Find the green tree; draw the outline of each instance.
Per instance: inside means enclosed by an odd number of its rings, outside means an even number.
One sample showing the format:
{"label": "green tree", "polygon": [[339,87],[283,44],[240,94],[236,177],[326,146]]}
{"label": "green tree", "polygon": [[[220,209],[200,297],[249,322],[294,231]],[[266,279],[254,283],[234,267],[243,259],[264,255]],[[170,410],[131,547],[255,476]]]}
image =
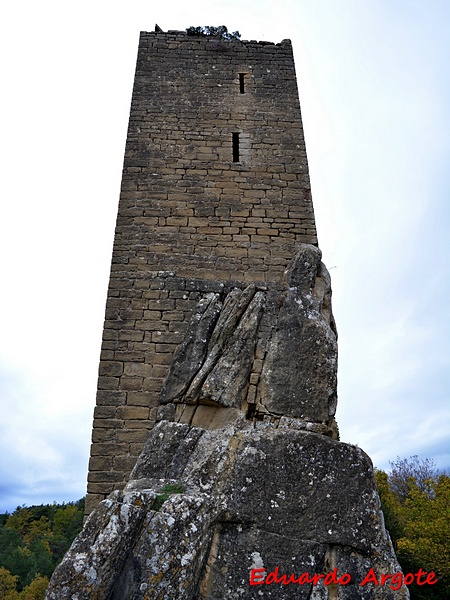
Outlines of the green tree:
{"label": "green tree", "polygon": [[223,40],[229,40],[236,41],[240,39],[241,35],[238,31],[233,32],[229,32],[226,26],[222,25],[220,26],[200,26],[194,27],[192,26],[186,29],[187,34],[191,36],[206,37],[212,37],[217,38]]}
{"label": "green tree", "polygon": [[[59,562],[82,527],[84,508],[84,499],[77,502],[60,505],[54,504],[29,507],[18,507],[12,515],[6,514],[0,516],[0,566],[14,578],[14,590],[20,595],[11,597],[31,599],[43,597],[42,589],[46,586],[46,582]],[[3,573],[4,585],[12,585],[11,580]],[[4,600],[4,595],[0,594],[0,600]]]}
{"label": "green tree", "polygon": [[50,538],[54,535],[51,529],[51,524],[48,518],[43,516],[37,520],[33,520],[27,524],[26,530],[23,535],[24,543],[29,546],[34,540],[41,538]]}
{"label": "green tree", "polygon": [[19,595],[16,590],[17,582],[17,577],[12,575],[6,568],[0,566],[0,598],[3,600],[19,600]]}
{"label": "green tree", "polygon": [[33,518],[32,510],[29,508],[21,507],[17,507],[17,508],[12,515],[10,515],[5,524],[6,529],[11,529],[15,531],[23,537],[24,537],[27,531],[29,525]]}
{"label": "green tree", "polygon": [[405,520],[404,535],[398,541],[398,556],[400,563],[406,572],[414,572],[421,568],[426,571],[434,571],[439,579],[439,583],[430,590],[412,586],[411,590],[416,599],[429,598],[436,598],[449,599],[450,593],[450,477],[443,475],[438,480],[432,479],[421,482],[420,488],[417,483],[411,483],[409,493],[403,505],[403,512]]}
{"label": "green tree", "polygon": [[32,581],[28,586],[26,586],[19,596],[20,600],[44,600],[46,590],[48,586],[49,579],[38,574]]}
{"label": "green tree", "polygon": [[404,528],[404,518],[402,514],[402,508],[400,500],[390,487],[387,473],[381,470],[375,469],[375,477],[380,499],[386,527],[391,537],[395,551],[397,548],[398,540],[403,536]]}
{"label": "green tree", "polygon": [[419,586],[415,584],[410,585],[411,600],[442,600],[450,598],[450,477],[438,471],[431,459],[419,460],[416,455],[407,459],[398,459],[392,464],[392,470],[389,475],[382,471],[376,470],[375,475],[386,526],[391,536],[403,573],[416,573],[420,569],[429,572],[435,572],[439,582],[434,585]]}
{"label": "green tree", "polygon": [[55,512],[54,519],[54,526],[53,531],[56,536],[63,537],[71,541],[72,541],[81,529],[83,524],[84,510],[75,504],[67,504]]}
{"label": "green tree", "polygon": [[4,566],[10,569],[8,565],[8,559],[14,551],[16,549],[22,545],[22,540],[20,535],[15,530],[7,528],[3,526],[4,527],[0,527],[0,566]]}

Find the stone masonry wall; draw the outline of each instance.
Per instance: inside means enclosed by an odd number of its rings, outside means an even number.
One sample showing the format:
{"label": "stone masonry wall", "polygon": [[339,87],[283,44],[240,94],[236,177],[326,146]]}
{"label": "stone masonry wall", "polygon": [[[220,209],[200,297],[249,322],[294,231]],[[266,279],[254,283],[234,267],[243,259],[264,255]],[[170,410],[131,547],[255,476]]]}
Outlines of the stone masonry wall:
{"label": "stone masonry wall", "polygon": [[123,487],[155,421],[161,389],[175,350],[183,338],[197,301],[208,292],[223,293],[254,281],[258,286],[276,286],[300,243],[317,244],[306,155],[291,44],[287,39],[278,44],[250,41],[235,42],[188,36],[181,32],[143,33],[140,39],[106,309],[88,479],[87,512],[112,491]]}

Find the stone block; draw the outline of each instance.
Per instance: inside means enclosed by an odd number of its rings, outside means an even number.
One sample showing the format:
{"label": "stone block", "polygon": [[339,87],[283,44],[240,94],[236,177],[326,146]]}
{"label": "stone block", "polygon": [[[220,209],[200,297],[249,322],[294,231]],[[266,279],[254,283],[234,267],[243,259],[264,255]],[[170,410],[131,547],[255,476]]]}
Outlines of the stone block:
{"label": "stone block", "polygon": [[89,462],[89,471],[103,471],[112,469],[113,460],[113,456],[92,456]]}
{"label": "stone block", "polygon": [[123,372],[123,363],[108,360],[108,361],[104,360],[100,362],[99,371],[99,376],[120,376]]}
{"label": "stone block", "polygon": [[131,377],[133,376],[122,376],[120,380],[120,389],[128,391],[138,391],[142,389],[144,378],[141,376]]}
{"label": "stone block", "polygon": [[119,472],[115,471],[90,471],[88,477],[88,481],[94,483],[114,483],[119,482],[123,479],[123,474]]}
{"label": "stone block", "polygon": [[104,456],[112,454],[117,450],[115,443],[114,444],[115,437],[114,432],[110,437],[109,442],[96,442],[94,441],[91,445],[91,456]]}
{"label": "stone block", "polygon": [[147,377],[152,375],[152,364],[147,364],[143,362],[126,362],[124,366],[124,377]]}
{"label": "stone block", "polygon": [[95,484],[91,484],[93,489],[88,494],[86,498],[85,505],[86,514],[90,514],[98,505],[105,498],[105,494],[101,493],[96,493],[94,488],[99,487]]}
{"label": "stone block", "polygon": [[101,390],[117,390],[119,387],[119,377],[108,377],[100,376],[98,379],[98,389]]}
{"label": "stone block", "polygon": [[150,429],[152,424],[149,421],[138,418],[136,419],[129,419],[124,422],[124,425],[125,429],[131,430],[138,429],[144,429],[148,430]]}
{"label": "stone block", "polygon": [[138,419],[147,420],[149,417],[149,408],[141,406],[130,406],[122,406],[117,409],[117,415],[119,419],[129,420],[130,419]]}
{"label": "stone block", "polygon": [[161,320],[162,315],[161,310],[145,310],[144,313],[143,318],[146,320],[157,320],[157,321]]}
{"label": "stone block", "polygon": [[135,461],[134,457],[127,455],[122,456],[116,456],[113,461],[114,465],[114,469],[120,472],[125,473],[130,473],[133,468],[136,461]]}
{"label": "stone block", "polygon": [[142,385],[142,391],[147,392],[157,392],[159,396],[163,383],[163,379],[161,378],[145,378]]}
{"label": "stone block", "polygon": [[198,427],[204,429],[217,429],[225,427],[235,422],[240,411],[235,408],[229,408],[218,406],[203,405],[193,406],[191,421],[185,421],[190,411],[186,410],[180,419],[180,423],[189,422],[194,427]]}
{"label": "stone block", "polygon": [[116,414],[117,414],[117,410],[116,406],[107,406],[97,405],[94,410],[94,419],[102,419],[115,418]]}
{"label": "stone block", "polygon": [[127,403],[132,406],[142,406],[146,407],[150,406],[152,400],[152,396],[151,392],[137,391],[129,391],[127,398]]}
{"label": "stone block", "polygon": [[[127,445],[139,443],[144,444],[148,437],[148,430],[144,429],[140,430],[132,429],[134,430],[121,430],[116,433],[116,438],[118,442],[126,443]],[[136,459],[133,457],[134,463]]]}
{"label": "stone block", "polygon": [[108,432],[115,429],[123,427],[123,423],[120,419],[114,418],[96,418],[93,422],[93,427],[97,432],[101,429],[108,431]]}

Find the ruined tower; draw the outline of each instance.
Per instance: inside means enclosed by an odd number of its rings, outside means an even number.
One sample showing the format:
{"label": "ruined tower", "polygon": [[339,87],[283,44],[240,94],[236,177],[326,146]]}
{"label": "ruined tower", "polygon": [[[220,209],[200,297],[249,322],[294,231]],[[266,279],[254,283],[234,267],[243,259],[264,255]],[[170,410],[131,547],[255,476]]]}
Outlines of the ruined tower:
{"label": "ruined tower", "polygon": [[357,447],[339,441],[334,417],[336,408],[337,335],[331,308],[330,278],[318,249],[292,50],[288,39],[278,44],[192,37],[180,32],[141,33],[108,295],[90,461],[87,507],[90,514],[84,528],[51,578],[46,600],[236,600],[257,598],[321,600],[389,600],[409,598],[405,584],[377,586],[367,574],[394,574],[400,571],[382,516],[370,459]]}
{"label": "ruined tower", "polygon": [[291,43],[239,42],[187,36],[184,32],[142,33],[140,38],[125,157],[103,337],[88,482],[87,512],[113,490],[123,487],[156,418],[161,389],[176,347],[182,340],[198,298],[208,292],[218,292],[251,283],[280,282],[284,269],[301,243],[317,244],[306,153]]}

